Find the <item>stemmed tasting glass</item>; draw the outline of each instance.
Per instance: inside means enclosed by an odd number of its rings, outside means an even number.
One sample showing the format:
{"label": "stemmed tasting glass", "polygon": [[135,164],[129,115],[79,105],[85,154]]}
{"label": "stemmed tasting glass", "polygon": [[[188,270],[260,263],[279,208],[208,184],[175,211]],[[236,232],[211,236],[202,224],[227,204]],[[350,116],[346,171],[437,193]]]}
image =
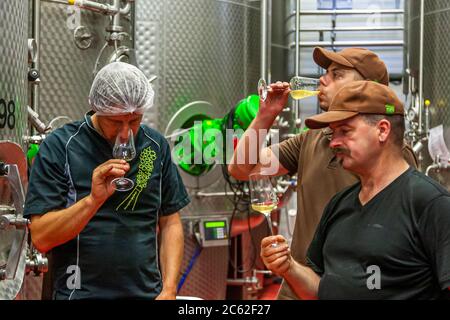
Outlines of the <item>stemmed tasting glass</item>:
{"label": "stemmed tasting glass", "polygon": [[[252,209],[258,212],[263,214],[265,217],[270,231],[270,235],[273,235],[271,213],[273,210],[277,208],[278,202],[278,198],[275,192],[269,176],[266,176],[259,173],[254,173],[249,176],[250,200]],[[276,246],[275,242],[272,246]]]}
{"label": "stemmed tasting glass", "polygon": [[[135,158],[136,154],[136,150],[135,148],[133,131],[130,128],[126,139],[123,139],[119,133],[116,138],[115,144],[113,148],[113,158],[117,159],[121,159],[129,162]],[[134,187],[134,183],[131,179],[123,177],[113,179],[111,183],[115,185],[115,189],[118,191],[128,191]]]}
{"label": "stemmed tasting glass", "polygon": [[[319,90],[320,80],[318,79],[305,77],[295,76],[290,80],[291,97],[296,100],[297,100],[317,95],[319,94]],[[258,93],[262,101],[265,101],[267,97],[269,87],[266,82],[262,77],[258,82]]]}

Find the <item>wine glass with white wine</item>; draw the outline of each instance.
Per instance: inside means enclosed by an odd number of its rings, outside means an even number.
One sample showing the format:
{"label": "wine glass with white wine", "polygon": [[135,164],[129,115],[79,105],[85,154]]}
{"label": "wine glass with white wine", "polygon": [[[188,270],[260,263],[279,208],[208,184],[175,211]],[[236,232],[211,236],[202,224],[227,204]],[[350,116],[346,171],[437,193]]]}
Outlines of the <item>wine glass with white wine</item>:
{"label": "wine glass with white wine", "polygon": [[294,76],[290,81],[290,86],[291,92],[290,90],[291,97],[295,100],[297,100],[309,97],[319,95],[319,89],[320,81],[319,79],[303,77],[298,76]]}
{"label": "wine glass with white wine", "polygon": [[[274,189],[269,176],[263,175],[259,173],[254,173],[249,176],[250,197],[252,209],[258,212],[263,214],[265,217],[270,231],[270,235],[273,235],[271,213],[273,210],[277,208],[278,202],[278,198],[275,193]],[[272,244],[272,246],[276,246],[276,244]]]}
{"label": "wine glass with white wine", "polygon": [[[320,80],[318,79],[305,77],[295,76],[290,80],[289,86],[291,91],[290,92],[291,97],[295,100],[298,100],[313,96],[319,95],[319,90]],[[258,93],[262,101],[265,101],[267,97],[269,89],[269,85],[267,85],[265,79],[261,78],[258,82]]]}
{"label": "wine glass with white wine", "polygon": [[[136,150],[135,148],[133,131],[130,128],[127,136],[125,140],[119,133],[116,138],[115,144],[113,148],[113,157],[116,159],[121,159],[129,162],[135,158],[136,154]],[[123,177],[112,179],[111,184],[114,184],[117,191],[127,191],[133,188],[134,183],[131,179]]]}

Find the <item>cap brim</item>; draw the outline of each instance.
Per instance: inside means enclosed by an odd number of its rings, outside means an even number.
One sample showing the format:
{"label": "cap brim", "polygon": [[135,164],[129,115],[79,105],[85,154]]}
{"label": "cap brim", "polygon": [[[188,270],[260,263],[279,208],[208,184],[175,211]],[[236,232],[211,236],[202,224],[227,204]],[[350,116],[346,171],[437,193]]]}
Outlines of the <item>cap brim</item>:
{"label": "cap brim", "polygon": [[359,114],[357,112],[349,111],[327,111],[329,112],[322,113],[311,117],[305,120],[306,126],[311,129],[318,129],[327,127],[331,123],[349,119]]}
{"label": "cap brim", "polygon": [[328,51],[320,47],[316,47],[313,52],[313,58],[314,62],[323,68],[327,69],[333,61],[341,65],[348,66],[346,67],[354,68],[354,66],[346,59],[340,55],[334,52],[330,51]]}

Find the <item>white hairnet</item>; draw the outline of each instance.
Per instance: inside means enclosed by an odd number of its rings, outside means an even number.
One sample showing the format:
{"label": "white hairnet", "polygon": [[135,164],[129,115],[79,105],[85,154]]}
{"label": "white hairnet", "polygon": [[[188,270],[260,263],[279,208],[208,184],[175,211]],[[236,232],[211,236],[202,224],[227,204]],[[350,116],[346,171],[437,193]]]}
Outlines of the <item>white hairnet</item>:
{"label": "white hairnet", "polygon": [[154,92],[146,76],[136,67],[130,64],[122,62],[113,62],[103,67],[97,74],[92,84],[89,96],[89,102],[93,110],[99,115],[120,115],[132,113],[144,113],[145,109],[150,108],[153,104]]}

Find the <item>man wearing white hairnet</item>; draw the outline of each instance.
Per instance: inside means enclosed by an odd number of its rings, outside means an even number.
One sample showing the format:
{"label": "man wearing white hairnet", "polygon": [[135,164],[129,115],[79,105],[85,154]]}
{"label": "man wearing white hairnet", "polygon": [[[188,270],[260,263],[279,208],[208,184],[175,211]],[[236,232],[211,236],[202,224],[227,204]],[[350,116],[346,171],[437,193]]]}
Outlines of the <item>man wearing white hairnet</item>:
{"label": "man wearing white hairnet", "polygon": [[[92,110],[82,120],[67,125],[55,131],[46,138],[35,161],[31,174],[24,215],[31,216],[31,230],[32,240],[37,249],[43,252],[52,251],[53,295],[54,299],[172,299],[176,297],[177,282],[183,254],[183,232],[179,212],[190,201],[175,164],[171,160],[169,144],[161,134],[141,123],[143,112],[153,105],[154,93],[145,75],[134,66],[119,61],[104,67],[97,75],[92,85],[89,100]],[[131,128],[137,155],[130,162],[113,158],[113,148],[116,138],[126,139]],[[127,192],[117,192],[113,180],[124,176],[134,181],[134,187]]]}

